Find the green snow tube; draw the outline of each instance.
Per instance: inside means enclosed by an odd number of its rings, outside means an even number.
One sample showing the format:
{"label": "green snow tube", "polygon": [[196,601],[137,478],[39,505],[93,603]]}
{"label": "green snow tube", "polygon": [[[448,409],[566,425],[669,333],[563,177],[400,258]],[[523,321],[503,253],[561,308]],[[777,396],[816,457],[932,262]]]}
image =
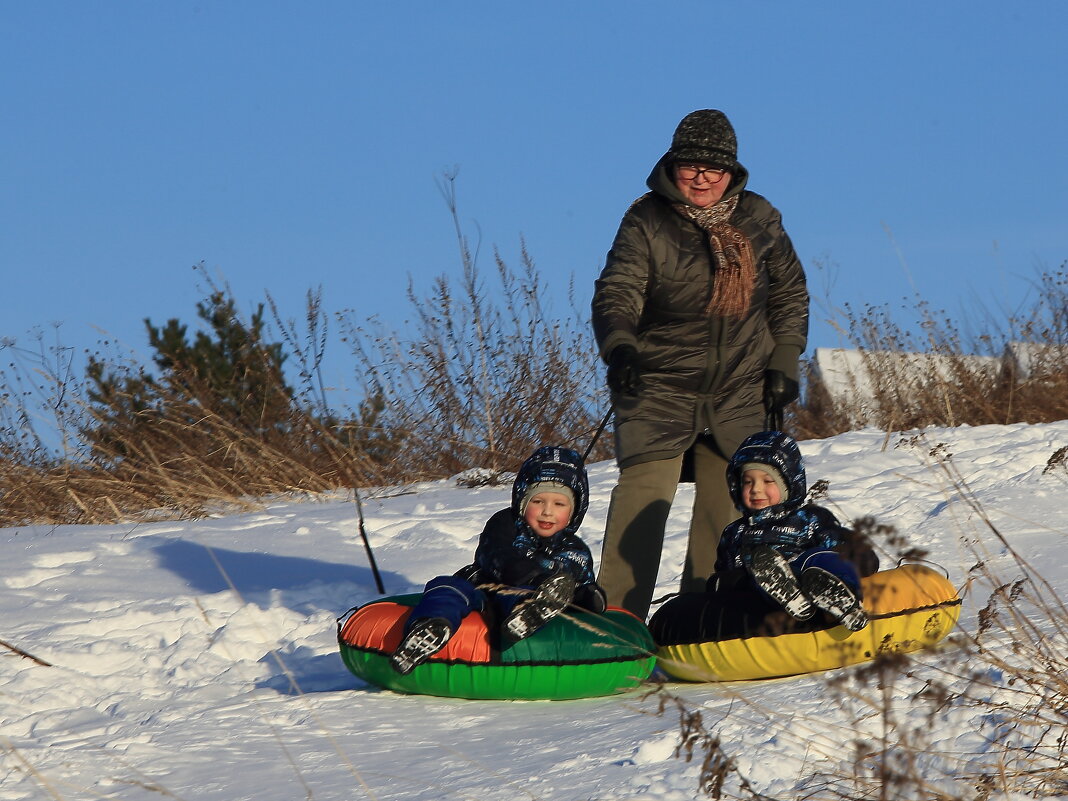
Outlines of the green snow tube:
{"label": "green snow tube", "polygon": [[338,621],[338,642],[343,661],[354,674],[369,683],[398,692],[473,699],[571,699],[607,695],[637,688],[650,675],[655,663],[655,645],[644,623],[624,609],[611,608],[603,615],[572,610],[553,619],[534,635],[501,648],[496,635],[491,635],[481,614],[470,613],[444,648],[406,676],[398,675],[389,664],[389,656],[400,643],[405,622],[420,594],[387,597],[353,609]]}

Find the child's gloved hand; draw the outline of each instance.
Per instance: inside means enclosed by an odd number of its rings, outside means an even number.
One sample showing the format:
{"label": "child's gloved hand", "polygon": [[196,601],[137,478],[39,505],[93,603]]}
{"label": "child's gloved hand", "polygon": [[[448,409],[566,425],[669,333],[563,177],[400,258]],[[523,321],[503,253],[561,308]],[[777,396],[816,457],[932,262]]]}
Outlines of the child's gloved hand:
{"label": "child's gloved hand", "polygon": [[576,591],[573,604],[581,608],[599,614],[603,613],[607,607],[607,599],[604,590],[599,586],[595,584],[580,586]]}
{"label": "child's gloved hand", "polygon": [[715,573],[706,581],[706,592],[713,593],[730,591],[737,588],[746,578],[747,574],[745,570],[740,568],[737,568]]}

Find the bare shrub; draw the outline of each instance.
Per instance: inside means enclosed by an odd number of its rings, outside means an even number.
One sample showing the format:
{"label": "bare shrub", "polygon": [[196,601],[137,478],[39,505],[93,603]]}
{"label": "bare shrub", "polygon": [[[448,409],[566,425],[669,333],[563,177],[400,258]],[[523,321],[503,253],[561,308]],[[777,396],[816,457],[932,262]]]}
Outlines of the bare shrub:
{"label": "bare shrub", "polygon": [[[981,529],[963,540],[977,558],[965,583],[973,594],[987,593],[975,630],[958,629],[932,669],[920,670],[913,659],[899,656],[835,676],[828,685],[840,704],[851,711],[857,732],[879,732],[876,737],[856,737],[852,764],[847,771],[829,770],[816,774],[825,788],[835,788],[834,798],[971,799],[1022,797],[1063,797],[1068,788],[1068,658],[1068,608],[1054,589],[1000,531],[968,486],[945,447],[916,436],[898,444],[916,451],[948,492],[968,506]],[[931,732],[944,730],[948,723],[961,731],[955,748],[948,751],[932,741]],[[1010,559],[995,569],[990,553],[1006,553]],[[892,535],[900,547],[900,534]]]}
{"label": "bare shrub", "polygon": [[854,423],[850,405],[834,399],[820,376],[813,359],[807,359],[801,363],[801,375],[803,390],[801,401],[788,406],[785,413],[784,428],[799,440],[826,438],[853,429]]}
{"label": "bare shrub", "polygon": [[886,306],[869,305],[859,312],[845,305],[839,324],[855,351],[816,354],[837,362],[821,365],[817,356],[808,360],[805,372],[805,399],[790,416],[791,429],[802,438],[823,437],[871,424],[889,431],[942,426],[1048,422],[1068,418],[1068,270],[1064,264],[1058,270],[1043,272],[1034,283],[1034,302],[1002,321],[987,313],[980,327],[969,334],[942,313],[933,311],[921,298],[911,305],[918,319],[908,328],[894,321]]}
{"label": "bare shrub", "polygon": [[[364,437],[361,417],[351,415],[345,419],[320,414],[287,385],[280,370],[284,357],[281,347],[266,340],[262,309],[249,321],[239,316],[229,290],[212,285],[208,298],[198,309],[211,326],[190,339],[176,319],[159,329],[145,321],[156,355],[155,373],[135,360],[108,353],[90,354],[84,381],[71,372],[69,351],[58,344],[33,352],[7,348],[17,356],[3,371],[4,386],[20,389],[6,395],[0,438],[0,525],[29,523],[102,523],[151,515],[192,516],[223,504],[252,507],[256,498],[294,492],[313,493],[356,486],[384,475],[377,460],[387,448],[378,437]],[[371,402],[359,411],[372,420],[376,410]],[[41,420],[49,430],[42,435],[36,427]]]}
{"label": "bare shrub", "polygon": [[[491,290],[477,265],[477,249],[473,251],[458,222],[453,176],[441,184],[456,226],[462,274],[457,283],[444,274],[435,280],[431,292],[423,297],[411,283],[408,294],[415,316],[415,331],[408,337],[373,320],[364,326],[347,311],[338,316],[360,367],[368,395],[383,399],[382,425],[399,436],[404,445],[396,451],[400,472],[411,477],[451,475],[470,468],[513,469],[539,444],[565,444],[582,452],[592,439],[607,408],[600,363],[588,321],[575,310],[573,286],[570,317],[554,318],[549,305],[550,294],[525,247],[521,247],[521,268],[517,273],[494,251],[497,285]],[[607,436],[600,439],[590,458],[606,458],[611,452]]]}
{"label": "bare shrub", "polygon": [[[717,716],[717,727],[733,731],[746,725],[751,716],[773,720],[766,738],[776,746],[775,758],[796,763],[796,784],[785,797],[824,801],[867,799],[888,801],[981,801],[1016,798],[1065,798],[1068,785],[1068,604],[995,524],[960,473],[945,445],[918,434],[899,440],[896,447],[915,451],[943,490],[968,508],[977,530],[962,531],[961,542],[976,559],[962,585],[981,605],[974,630],[959,628],[935,649],[911,654],[885,653],[868,663],[826,674],[826,704],[810,718],[786,714],[781,721],[740,689],[725,685],[722,692],[731,700],[727,713]],[[700,712],[660,687],[650,693],[659,700],[658,715],[675,706],[679,713],[678,757],[701,764],[697,791],[704,797],[716,799],[766,799],[737,768],[745,755],[730,737],[708,729]],[[911,560],[925,557],[900,531],[869,519],[857,524],[889,556]],[[1061,469],[1063,453],[1059,450],[1048,458],[1054,470]],[[732,716],[743,722],[730,727]]]}
{"label": "bare shrub", "polygon": [[[329,405],[321,371],[331,323],[317,290],[308,292],[304,321],[283,320],[271,296],[266,296],[274,326],[261,303],[248,318],[239,313],[231,292],[198,268],[208,292],[196,309],[202,325],[195,332],[174,318],[161,327],[145,321],[154,364],[146,365],[103,342],[101,352],[86,355],[85,375],[78,376],[72,351],[38,333],[32,350],[4,340],[0,349],[13,358],[0,371],[0,526],[27,523],[104,523],[145,515],[192,516],[223,504],[249,506],[281,493],[318,493],[345,488],[394,484],[482,469],[496,482],[539,445],[556,442],[584,451],[598,435],[603,417],[601,369],[587,318],[577,312],[572,290],[569,316],[550,317],[549,292],[524,246],[518,274],[495,253],[497,289],[488,289],[457,222],[462,272],[458,289],[446,275],[436,280],[428,296],[408,288],[417,321],[417,335],[407,341],[373,320],[360,323],[350,311],[337,316],[356,356],[365,391],[354,411]],[[589,458],[611,456],[611,437],[600,437]],[[454,186],[450,178],[442,186],[456,222]]]}

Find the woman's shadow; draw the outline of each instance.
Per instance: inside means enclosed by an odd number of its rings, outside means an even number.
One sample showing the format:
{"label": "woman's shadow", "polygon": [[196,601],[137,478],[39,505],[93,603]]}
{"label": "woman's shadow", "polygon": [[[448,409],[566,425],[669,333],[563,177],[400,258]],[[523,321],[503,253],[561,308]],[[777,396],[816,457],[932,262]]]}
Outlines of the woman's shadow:
{"label": "woman's shadow", "polygon": [[[371,600],[378,597],[374,574],[370,567],[324,561],[310,558],[216,548],[180,539],[169,539],[152,547],[161,566],[184,580],[192,591],[201,595],[235,590],[245,601],[264,607],[282,605],[301,614],[309,615],[326,609],[335,615],[341,615],[358,600]],[[270,665],[273,675],[257,684],[287,694],[348,690],[363,684],[346,669],[338,653],[317,655],[305,645],[284,652],[274,650],[260,660]],[[385,587],[402,587],[407,581],[396,573],[387,572],[380,576]],[[323,602],[327,599],[337,599],[337,609]],[[366,596],[366,587],[376,588],[374,596]]]}
{"label": "woman's shadow", "polygon": [[[178,539],[169,539],[153,547],[160,565],[186,581],[193,592],[208,594],[232,589],[245,598],[254,598],[259,594],[273,592],[272,599],[277,603],[277,593],[299,595],[293,591],[315,584],[376,585],[371,567],[338,563],[303,557],[281,555],[259,552],[244,552],[214,547]],[[397,573],[382,574],[383,585],[400,586],[407,582]],[[286,606],[298,611],[307,611],[306,605],[295,596]]]}

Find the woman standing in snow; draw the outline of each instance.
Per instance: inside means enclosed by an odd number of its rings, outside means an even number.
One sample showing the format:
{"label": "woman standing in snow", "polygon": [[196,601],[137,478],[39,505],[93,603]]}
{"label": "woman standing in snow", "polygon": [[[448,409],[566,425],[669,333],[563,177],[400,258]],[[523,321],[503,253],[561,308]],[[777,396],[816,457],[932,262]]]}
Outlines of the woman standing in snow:
{"label": "woman standing in snow", "polygon": [[728,459],[745,437],[766,427],[780,428],[783,407],[798,397],[799,358],[806,345],[809,301],[803,268],[781,223],[779,212],[763,197],[745,189],[749,172],[737,161],[736,135],[723,112],[709,109],[692,112],[678,124],[670,149],[656,164],[646,183],[651,191],[637,200],[625,214],[594,291],[593,325],[612,396],[619,481],[612,495],[598,579],[610,602],[646,618],[657,578],[667,518],[687,455],[696,489],[681,591],[700,591],[713,568],[719,534],[737,516],[724,479]]}

